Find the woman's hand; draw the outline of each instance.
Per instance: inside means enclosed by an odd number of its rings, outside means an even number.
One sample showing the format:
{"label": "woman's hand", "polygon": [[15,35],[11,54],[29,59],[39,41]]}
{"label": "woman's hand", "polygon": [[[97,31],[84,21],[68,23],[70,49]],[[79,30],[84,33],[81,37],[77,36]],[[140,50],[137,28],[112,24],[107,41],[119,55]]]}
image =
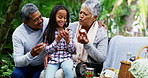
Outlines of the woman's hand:
{"label": "woman's hand", "polygon": [[48,60],[52,58],[50,55],[45,55],[44,58],[44,69],[46,69],[48,62]]}
{"label": "woman's hand", "polygon": [[87,35],[87,33],[83,33],[79,32],[77,36],[77,39],[79,43],[86,44],[89,42]]}

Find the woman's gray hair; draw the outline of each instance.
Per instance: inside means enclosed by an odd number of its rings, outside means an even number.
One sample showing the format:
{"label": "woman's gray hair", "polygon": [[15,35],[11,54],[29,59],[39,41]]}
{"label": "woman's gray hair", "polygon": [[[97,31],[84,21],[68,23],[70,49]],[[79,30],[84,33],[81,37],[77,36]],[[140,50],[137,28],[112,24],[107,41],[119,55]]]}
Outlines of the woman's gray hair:
{"label": "woman's gray hair", "polygon": [[21,19],[24,21],[29,21],[30,17],[29,19],[29,15],[33,13],[39,9],[32,3],[27,3],[29,4],[24,5],[21,10],[20,15]]}
{"label": "woman's gray hair", "polygon": [[101,8],[100,4],[98,0],[87,0],[81,5],[84,6],[91,12],[93,16],[97,16],[95,15],[99,16]]}

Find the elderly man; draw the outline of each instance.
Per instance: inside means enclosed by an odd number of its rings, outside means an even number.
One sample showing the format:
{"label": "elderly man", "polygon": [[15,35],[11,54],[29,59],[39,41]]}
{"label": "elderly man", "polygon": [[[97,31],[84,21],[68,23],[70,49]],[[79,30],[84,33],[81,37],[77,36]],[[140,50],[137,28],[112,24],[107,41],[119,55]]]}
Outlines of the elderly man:
{"label": "elderly man", "polygon": [[14,53],[13,53],[15,65],[17,67],[15,67],[13,72],[11,76],[13,78],[39,78],[40,74],[40,73],[43,69],[43,59],[45,52],[43,51],[44,49],[44,44],[42,42],[42,36],[47,25],[49,19],[42,17],[42,16],[38,9],[34,4],[30,3],[25,5],[24,5],[21,10],[20,15],[22,19],[23,23],[18,27],[17,27],[12,36],[13,46]]}

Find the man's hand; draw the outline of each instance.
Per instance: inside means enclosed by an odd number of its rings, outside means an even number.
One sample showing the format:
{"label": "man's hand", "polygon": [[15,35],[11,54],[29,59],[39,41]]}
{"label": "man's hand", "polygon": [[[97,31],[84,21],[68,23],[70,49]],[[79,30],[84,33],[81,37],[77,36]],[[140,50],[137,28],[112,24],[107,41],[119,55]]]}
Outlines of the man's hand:
{"label": "man's hand", "polygon": [[45,47],[45,43],[41,43],[37,45],[32,48],[31,52],[30,52],[33,57],[38,55],[43,52],[43,51]]}
{"label": "man's hand", "polygon": [[98,20],[98,22],[99,26],[103,26],[106,30],[108,30],[107,26],[101,21]]}
{"label": "man's hand", "polygon": [[46,69],[48,62],[48,60],[52,58],[50,55],[45,55],[44,58],[44,69]]}

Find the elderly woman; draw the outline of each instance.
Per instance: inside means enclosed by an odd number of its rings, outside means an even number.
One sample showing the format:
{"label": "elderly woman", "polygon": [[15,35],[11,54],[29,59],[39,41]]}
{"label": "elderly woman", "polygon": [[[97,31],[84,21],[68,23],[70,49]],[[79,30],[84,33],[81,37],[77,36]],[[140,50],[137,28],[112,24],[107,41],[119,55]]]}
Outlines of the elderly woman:
{"label": "elderly woman", "polygon": [[[86,0],[82,5],[80,10],[79,17],[79,22],[75,22],[70,24],[69,28],[71,28],[75,34],[74,35],[74,39],[77,51],[76,49],[76,53],[77,53],[74,57],[75,62],[76,60],[76,63],[83,62],[94,63],[98,63],[103,64],[104,60],[106,59],[107,49],[108,40],[107,33],[106,29],[102,26],[99,25],[97,21],[97,19],[100,13],[100,5],[98,0]],[[81,33],[81,30],[85,30],[87,32],[82,33],[83,31]],[[98,70],[98,71],[102,71],[100,70],[102,69]]]}
{"label": "elderly woman", "polygon": [[[106,59],[107,49],[108,39],[107,34],[107,30],[102,26],[98,24],[97,19],[100,13],[100,4],[98,0],[87,0],[82,4],[81,9],[79,15],[79,22],[75,22],[70,24],[69,28],[74,32],[74,39],[77,51],[76,49],[76,55],[74,55],[75,64],[77,64],[81,62],[95,63],[102,64],[103,64],[104,60]],[[59,78],[59,73],[57,74],[58,76]]]}
{"label": "elderly woman", "polygon": [[[104,62],[105,58],[106,58],[107,48],[108,41],[107,32],[105,28],[99,25],[97,21],[96,21],[99,15],[100,11],[100,5],[98,1],[99,0],[87,0],[82,4],[81,9],[79,15],[79,22],[71,23],[69,27],[70,28],[72,29],[75,34],[74,35],[75,44],[77,49],[77,54],[76,61],[87,62],[100,63]],[[81,29],[85,29],[86,31],[87,32],[82,34],[81,31],[80,33]]]}

